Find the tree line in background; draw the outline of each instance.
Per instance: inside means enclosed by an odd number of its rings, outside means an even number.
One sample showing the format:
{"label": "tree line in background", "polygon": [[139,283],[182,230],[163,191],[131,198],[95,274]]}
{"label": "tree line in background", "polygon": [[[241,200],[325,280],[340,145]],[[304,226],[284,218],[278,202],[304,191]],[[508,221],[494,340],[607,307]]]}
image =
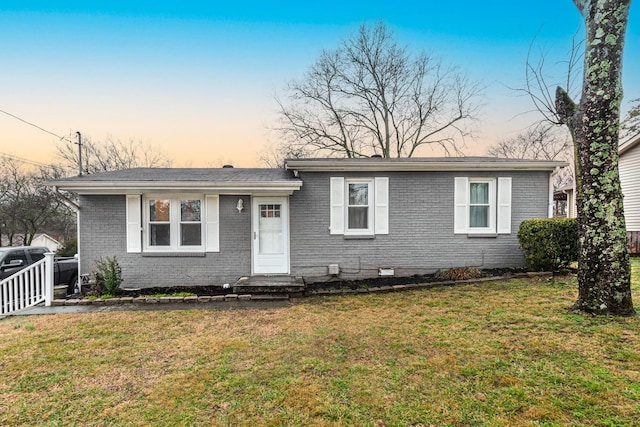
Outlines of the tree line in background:
{"label": "tree line in background", "polygon": [[[36,234],[45,233],[62,242],[73,242],[77,235],[76,214],[72,205],[75,195],[56,193],[52,188],[45,185],[48,180],[76,175],[79,171],[77,145],[63,145],[58,147],[57,156],[59,160],[57,164],[37,166],[9,156],[0,156],[0,246],[30,245]],[[151,146],[133,140],[123,141],[109,138],[105,141],[94,141],[86,137],[83,143],[83,151],[82,172],[86,174],[137,167],[171,167],[171,161]]]}

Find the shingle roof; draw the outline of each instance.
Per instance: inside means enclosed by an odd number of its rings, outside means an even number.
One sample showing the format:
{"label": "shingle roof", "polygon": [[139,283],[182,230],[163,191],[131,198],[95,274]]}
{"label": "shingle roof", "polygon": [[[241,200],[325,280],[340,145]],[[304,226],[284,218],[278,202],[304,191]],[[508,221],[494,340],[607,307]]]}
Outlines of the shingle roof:
{"label": "shingle roof", "polygon": [[45,184],[65,190],[76,192],[80,194],[133,194],[151,191],[214,191],[220,193],[245,193],[259,190],[273,193],[280,192],[291,193],[302,186],[302,181],[291,172],[283,169],[233,168],[135,168],[73,177],[48,182]]}
{"label": "shingle roof", "polygon": [[217,182],[243,182],[266,181],[279,181],[296,180],[292,172],[282,169],[248,168],[134,168],[122,170],[111,171],[67,178],[54,181],[58,183],[67,182],[142,182],[151,181],[156,182],[160,181],[187,182],[193,181],[200,182],[206,181]]}

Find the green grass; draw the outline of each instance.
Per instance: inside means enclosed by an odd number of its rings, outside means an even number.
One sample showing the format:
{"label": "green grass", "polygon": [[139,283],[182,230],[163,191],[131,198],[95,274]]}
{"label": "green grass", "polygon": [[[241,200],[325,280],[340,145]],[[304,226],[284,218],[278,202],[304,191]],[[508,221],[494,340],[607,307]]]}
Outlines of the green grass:
{"label": "green grass", "polygon": [[[197,311],[118,312],[8,318],[0,321],[0,425],[165,426],[336,426],[345,425],[372,426],[566,426],[632,426],[640,420],[640,318],[587,317],[567,311],[576,298],[576,282],[570,278],[516,280],[400,293],[302,299],[285,309],[234,311]],[[633,259],[633,297],[640,302],[640,260]]]}

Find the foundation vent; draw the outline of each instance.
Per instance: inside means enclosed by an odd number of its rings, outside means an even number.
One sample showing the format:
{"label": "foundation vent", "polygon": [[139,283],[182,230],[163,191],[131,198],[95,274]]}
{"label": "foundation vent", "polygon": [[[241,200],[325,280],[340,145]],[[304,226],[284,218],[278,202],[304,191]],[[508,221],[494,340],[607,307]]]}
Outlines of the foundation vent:
{"label": "foundation vent", "polygon": [[336,276],[340,274],[340,269],[339,264],[329,264],[328,267],[328,271],[329,275]]}

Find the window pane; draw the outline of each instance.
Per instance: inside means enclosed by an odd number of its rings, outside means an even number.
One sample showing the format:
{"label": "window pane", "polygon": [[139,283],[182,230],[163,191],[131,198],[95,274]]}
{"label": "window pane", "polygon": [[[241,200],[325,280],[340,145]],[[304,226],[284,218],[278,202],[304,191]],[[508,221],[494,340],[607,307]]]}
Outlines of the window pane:
{"label": "window pane", "polygon": [[368,209],[370,208],[366,207],[348,207],[348,229],[368,229]]}
{"label": "window pane", "polygon": [[22,260],[25,265],[27,262],[26,254],[21,250],[17,251],[14,251],[5,257],[4,263],[9,263],[14,260]]}
{"label": "window pane", "polygon": [[150,216],[150,221],[170,221],[170,200],[149,200]]}
{"label": "window pane", "polygon": [[277,204],[270,204],[262,205],[261,203],[260,208],[260,217],[263,218],[279,218],[281,214],[280,212],[281,210],[281,205]]}
{"label": "window pane", "polygon": [[45,249],[31,249],[30,248],[29,253],[33,261],[37,261],[43,258],[44,258]]}
{"label": "window pane", "polygon": [[181,200],[181,221],[196,222],[201,222],[201,200]]}
{"label": "window pane", "polygon": [[349,200],[348,205],[368,205],[368,184],[364,183],[357,183],[353,184],[349,184]]}
{"label": "window pane", "polygon": [[279,254],[284,253],[283,232],[283,222],[281,218],[281,204],[259,204],[260,211],[259,226],[259,254]]}
{"label": "window pane", "polygon": [[470,204],[489,204],[489,183],[484,183],[470,183]]}
{"label": "window pane", "polygon": [[150,224],[150,246],[170,246],[170,224]]}
{"label": "window pane", "polygon": [[489,227],[489,206],[470,206],[470,227],[485,227],[483,228]]}
{"label": "window pane", "polygon": [[201,245],[201,224],[181,224],[181,246],[197,246]]}

